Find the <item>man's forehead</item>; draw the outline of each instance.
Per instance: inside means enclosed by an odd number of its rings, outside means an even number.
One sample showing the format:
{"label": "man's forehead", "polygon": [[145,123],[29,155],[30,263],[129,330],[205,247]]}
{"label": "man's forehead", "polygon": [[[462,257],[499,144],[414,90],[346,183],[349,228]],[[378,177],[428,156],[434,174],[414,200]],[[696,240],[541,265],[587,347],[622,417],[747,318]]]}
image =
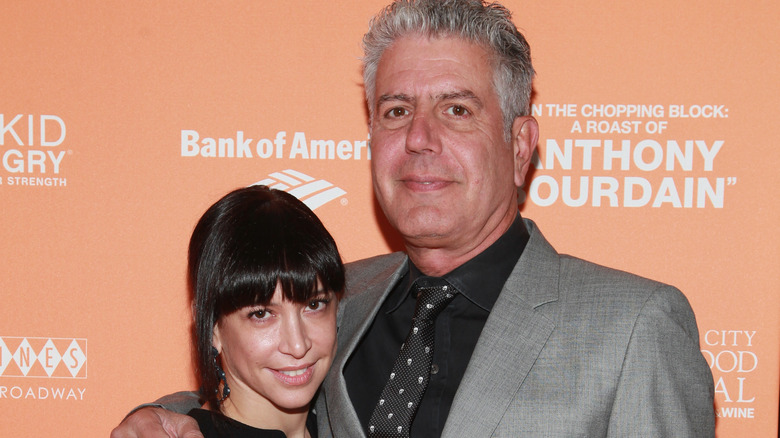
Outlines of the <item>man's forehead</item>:
{"label": "man's forehead", "polygon": [[[375,80],[376,99],[373,104],[377,107],[387,103],[417,103],[422,100],[431,101],[468,100],[480,107],[484,106],[486,99],[491,100],[495,91],[493,84],[493,70],[487,56],[480,56],[480,52],[486,55],[484,48],[456,37],[448,37],[444,44],[436,47],[416,45],[414,39],[399,41],[386,51],[381,60]],[[447,51],[447,44],[454,44],[458,47],[453,51]],[[431,43],[443,42],[441,38],[431,40],[421,36]]]}
{"label": "man's forehead", "polygon": [[410,58],[431,58],[431,49],[448,52],[452,52],[471,51],[471,57],[490,58],[491,50],[486,46],[461,36],[448,34],[434,35],[426,35],[413,33],[397,37],[397,38],[385,48],[382,54],[379,58],[379,65],[391,53],[397,56],[399,55]]}
{"label": "man's forehead", "polygon": [[384,94],[404,94],[415,88],[433,88],[429,90],[418,90],[426,94],[439,95],[447,93],[475,93],[484,80],[490,80],[492,73],[492,66],[486,50],[482,47],[459,38],[429,39],[422,37],[411,38],[406,37],[389,46],[380,59],[376,77],[376,89]]}

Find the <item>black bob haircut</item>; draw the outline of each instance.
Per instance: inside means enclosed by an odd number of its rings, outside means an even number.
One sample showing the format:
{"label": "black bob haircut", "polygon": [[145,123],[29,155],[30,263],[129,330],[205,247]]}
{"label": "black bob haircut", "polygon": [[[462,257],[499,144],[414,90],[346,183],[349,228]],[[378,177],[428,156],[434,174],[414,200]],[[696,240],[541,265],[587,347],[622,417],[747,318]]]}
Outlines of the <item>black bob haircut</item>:
{"label": "black bob haircut", "polygon": [[212,349],[213,330],[220,317],[247,306],[268,304],[272,298],[278,283],[281,288],[284,299],[299,303],[305,303],[318,297],[322,292],[335,294],[337,298],[343,297],[345,281],[344,268],[334,240],[314,213],[298,199],[288,193],[263,186],[252,186],[231,191],[208,209],[199,220],[190,239],[188,259],[188,279],[194,314],[194,341],[197,352],[196,362],[201,383],[202,396],[215,408],[218,384]]}

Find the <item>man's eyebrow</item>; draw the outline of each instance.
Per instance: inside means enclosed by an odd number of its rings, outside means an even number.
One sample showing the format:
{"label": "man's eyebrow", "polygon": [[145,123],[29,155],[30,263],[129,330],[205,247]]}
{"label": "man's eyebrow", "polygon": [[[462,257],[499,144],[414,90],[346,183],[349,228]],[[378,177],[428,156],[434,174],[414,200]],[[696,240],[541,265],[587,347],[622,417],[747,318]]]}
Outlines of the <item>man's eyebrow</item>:
{"label": "man's eyebrow", "polygon": [[[434,100],[440,101],[451,100],[469,100],[475,102],[478,107],[482,107],[483,105],[481,99],[473,92],[469,90],[460,90],[462,91],[457,91],[441,93],[434,96]],[[380,96],[377,100],[377,107],[387,102],[392,102],[415,103],[415,97],[400,93],[398,94],[388,94]]]}
{"label": "man's eyebrow", "polygon": [[474,101],[479,107],[483,106],[481,99],[473,92],[469,90],[458,91],[438,94],[434,98],[439,101],[446,100],[460,100],[464,99]]}
{"label": "man's eyebrow", "polygon": [[398,101],[408,103],[414,101],[414,98],[408,95],[404,94],[392,94],[388,95],[384,95],[380,96],[377,100],[377,107],[385,103],[385,102],[389,102]]}

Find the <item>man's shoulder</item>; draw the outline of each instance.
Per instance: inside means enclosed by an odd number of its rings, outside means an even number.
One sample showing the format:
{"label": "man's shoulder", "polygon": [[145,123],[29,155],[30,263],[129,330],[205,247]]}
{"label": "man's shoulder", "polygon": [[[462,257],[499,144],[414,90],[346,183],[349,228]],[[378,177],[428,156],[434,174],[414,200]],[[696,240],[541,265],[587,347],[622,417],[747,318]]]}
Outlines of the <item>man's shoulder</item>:
{"label": "man's shoulder", "polygon": [[[690,305],[684,294],[676,287],[632,273],[604,266],[572,256],[562,255],[559,287],[561,304],[574,312],[588,312],[598,308],[600,313],[611,313],[613,318],[621,315],[632,320],[649,307],[660,309],[666,313],[684,315],[686,319],[694,317]],[[594,309],[587,310],[588,306]]]}
{"label": "man's shoulder", "polygon": [[385,272],[388,268],[395,269],[406,260],[407,256],[402,252],[396,252],[388,254],[380,255],[358,260],[345,264],[346,274],[349,280],[353,281],[362,278],[371,277],[380,272]]}
{"label": "man's shoulder", "polygon": [[538,227],[531,221],[525,220],[532,237],[526,249],[529,258],[524,261],[524,274],[529,274],[529,270],[544,271],[535,273],[539,277],[543,278],[548,282],[552,282],[562,290],[569,289],[598,291],[602,294],[607,294],[611,291],[650,291],[662,288],[672,288],[666,284],[632,273],[609,267],[571,255],[558,253],[544,237]]}
{"label": "man's shoulder", "polygon": [[391,264],[397,264],[403,261],[406,257],[405,253],[400,251],[387,254],[379,255],[353,261],[345,264],[345,267],[348,272],[352,270],[361,270],[376,266]]}
{"label": "man's shoulder", "polygon": [[[684,320],[687,327],[694,319],[690,304],[684,294],[675,287],[649,278],[570,255],[558,253],[542,236],[537,227],[531,221],[529,229],[532,235],[527,260],[521,261],[522,267],[515,273],[513,287],[541,312],[561,326],[582,323],[591,326],[609,325],[613,326],[624,323],[629,330],[643,312],[653,314],[658,312]],[[526,289],[530,278],[532,289]]]}
{"label": "man's shoulder", "polygon": [[646,289],[654,289],[660,287],[669,286],[661,282],[633,273],[610,267],[574,256],[565,254],[560,254],[560,274],[562,283],[573,282],[580,284],[594,284],[602,286],[628,287]]}
{"label": "man's shoulder", "polygon": [[363,290],[366,285],[388,280],[407,260],[406,254],[402,252],[396,252],[389,254],[381,255],[363,259],[345,264],[347,285],[347,293],[350,294],[357,290]]}

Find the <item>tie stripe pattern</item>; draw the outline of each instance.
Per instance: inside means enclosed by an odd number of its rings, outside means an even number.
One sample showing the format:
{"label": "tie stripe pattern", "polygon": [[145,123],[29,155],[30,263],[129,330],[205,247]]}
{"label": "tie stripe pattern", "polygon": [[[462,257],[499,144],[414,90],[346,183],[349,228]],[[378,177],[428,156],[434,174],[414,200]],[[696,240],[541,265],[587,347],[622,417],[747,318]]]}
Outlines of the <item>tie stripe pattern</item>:
{"label": "tie stripe pattern", "polygon": [[388,381],[372,414],[369,426],[369,436],[373,438],[392,437],[409,437],[411,424],[429,381],[434,345],[434,327],[436,318],[455,296],[456,290],[443,279],[430,277],[423,277],[416,280],[413,286],[413,292],[417,292],[418,296],[411,328],[395,362]]}

